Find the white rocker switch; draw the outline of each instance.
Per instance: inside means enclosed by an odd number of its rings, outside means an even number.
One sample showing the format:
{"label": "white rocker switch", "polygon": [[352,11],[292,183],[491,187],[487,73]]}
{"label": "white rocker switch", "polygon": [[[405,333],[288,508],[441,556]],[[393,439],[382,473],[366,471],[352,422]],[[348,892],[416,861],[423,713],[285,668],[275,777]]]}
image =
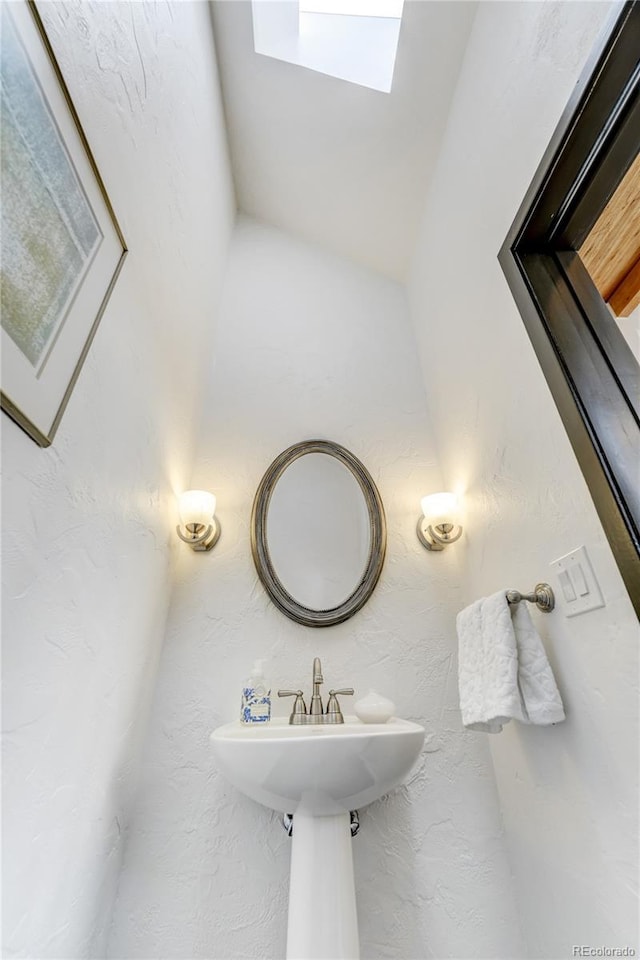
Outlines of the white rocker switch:
{"label": "white rocker switch", "polygon": [[550,566],[556,572],[562,595],[565,616],[570,617],[601,607],[605,605],[600,588],[590,563],[585,547],[581,546],[565,556],[553,561]]}
{"label": "white rocker switch", "polygon": [[590,592],[580,563],[576,563],[571,568],[570,574],[576,589],[579,596],[585,596]]}
{"label": "white rocker switch", "polygon": [[576,600],[576,593],[571,581],[569,574],[565,569],[558,574],[558,579],[560,583],[565,601],[570,602]]}

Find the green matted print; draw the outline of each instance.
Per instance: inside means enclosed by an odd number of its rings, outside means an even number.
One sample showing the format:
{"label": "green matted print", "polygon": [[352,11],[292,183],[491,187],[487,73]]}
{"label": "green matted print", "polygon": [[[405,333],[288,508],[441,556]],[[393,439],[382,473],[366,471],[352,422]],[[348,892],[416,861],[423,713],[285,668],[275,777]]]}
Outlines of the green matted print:
{"label": "green matted print", "polygon": [[0,63],[1,102],[0,123],[1,230],[0,291],[0,324],[2,340],[2,408],[34,439],[43,446],[50,444],[126,253],[125,244],[34,2],[1,4]]}

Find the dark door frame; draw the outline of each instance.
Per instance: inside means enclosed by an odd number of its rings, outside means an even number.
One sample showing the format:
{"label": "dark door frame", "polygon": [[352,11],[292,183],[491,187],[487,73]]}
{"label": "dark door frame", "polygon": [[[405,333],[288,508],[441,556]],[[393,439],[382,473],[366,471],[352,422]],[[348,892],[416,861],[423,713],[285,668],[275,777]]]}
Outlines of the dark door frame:
{"label": "dark door frame", "polygon": [[640,615],[640,366],[576,253],[640,149],[640,1],[624,3],[591,57],[547,149],[498,257],[574,450],[636,612]]}

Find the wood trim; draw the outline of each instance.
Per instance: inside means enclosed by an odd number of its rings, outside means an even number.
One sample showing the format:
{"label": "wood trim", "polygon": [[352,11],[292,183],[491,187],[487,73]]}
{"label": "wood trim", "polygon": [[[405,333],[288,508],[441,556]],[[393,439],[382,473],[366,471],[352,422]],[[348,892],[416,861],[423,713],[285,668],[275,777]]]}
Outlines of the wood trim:
{"label": "wood trim", "polygon": [[[555,252],[555,256],[561,266],[564,275],[578,302],[583,305],[584,322],[588,324],[603,356],[615,375],[618,386],[618,392],[622,392],[627,405],[635,412],[636,419],[640,420],[640,369],[638,362],[625,338],[620,335],[620,331],[609,309],[598,292],[579,255],[573,250]],[[613,398],[613,403],[618,399],[617,392]]]}
{"label": "wood trim", "polygon": [[640,367],[577,253],[637,157],[640,145],[640,4],[628,0],[610,22],[578,84],[499,253],[499,259],[575,453],[636,612],[640,612]]}
{"label": "wood trim", "polygon": [[620,283],[609,297],[608,302],[615,315],[619,317],[628,317],[640,304],[640,251],[639,257],[627,272]]}
{"label": "wood trim", "polygon": [[622,315],[623,309],[631,312],[634,299],[640,300],[640,154],[638,154],[591,230],[578,252],[596,287],[604,300],[609,303],[616,315]]}

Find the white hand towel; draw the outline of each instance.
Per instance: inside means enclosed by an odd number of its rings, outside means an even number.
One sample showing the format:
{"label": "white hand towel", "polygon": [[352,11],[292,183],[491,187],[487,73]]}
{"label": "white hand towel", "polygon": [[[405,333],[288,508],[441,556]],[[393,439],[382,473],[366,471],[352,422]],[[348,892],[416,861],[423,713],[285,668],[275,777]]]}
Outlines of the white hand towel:
{"label": "white hand towel", "polygon": [[553,724],[565,719],[563,705],[543,645],[524,602],[511,606],[506,599],[506,590],[475,602],[458,614],[459,661],[458,670],[461,713],[464,727],[497,734],[511,718],[527,724]]}

